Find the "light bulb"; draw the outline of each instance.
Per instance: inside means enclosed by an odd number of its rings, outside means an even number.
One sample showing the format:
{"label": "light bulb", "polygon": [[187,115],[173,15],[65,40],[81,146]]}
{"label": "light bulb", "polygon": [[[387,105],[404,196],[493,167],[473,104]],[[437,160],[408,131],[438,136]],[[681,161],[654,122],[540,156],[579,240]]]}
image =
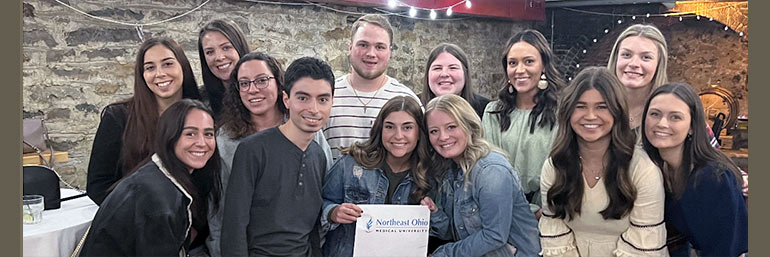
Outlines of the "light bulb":
{"label": "light bulb", "polygon": [[430,10],[430,14],[429,15],[430,19],[435,20],[437,15],[435,11],[436,10]]}
{"label": "light bulb", "polygon": [[417,13],[417,11],[414,7],[410,7],[409,14],[410,17],[415,17]]}
{"label": "light bulb", "polygon": [[465,3],[466,8],[470,9],[472,5],[471,1],[470,0],[466,0]]}
{"label": "light bulb", "polygon": [[397,0],[389,0],[388,3],[389,8],[391,9],[395,9],[397,4],[396,1]]}
{"label": "light bulb", "polygon": [[605,29],[604,32],[605,34],[609,32],[609,29]]}
{"label": "light bulb", "polygon": [[446,12],[446,13],[447,16],[451,16],[453,12],[452,9],[452,7],[449,7]]}

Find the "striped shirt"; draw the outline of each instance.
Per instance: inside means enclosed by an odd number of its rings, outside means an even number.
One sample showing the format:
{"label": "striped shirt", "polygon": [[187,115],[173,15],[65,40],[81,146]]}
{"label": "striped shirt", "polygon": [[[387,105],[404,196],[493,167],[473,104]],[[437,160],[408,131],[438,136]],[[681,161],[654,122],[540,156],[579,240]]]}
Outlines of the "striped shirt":
{"label": "striped shirt", "polygon": [[347,78],[349,74],[338,78],[335,82],[335,89],[332,108],[328,121],[324,127],[323,132],[332,150],[332,155],[335,161],[340,155],[339,147],[349,147],[353,142],[367,140],[373,123],[382,107],[390,99],[397,96],[411,96],[420,103],[419,99],[413,91],[399,82],[395,79],[387,76],[387,80],[383,87],[378,90],[370,92],[353,91]]}

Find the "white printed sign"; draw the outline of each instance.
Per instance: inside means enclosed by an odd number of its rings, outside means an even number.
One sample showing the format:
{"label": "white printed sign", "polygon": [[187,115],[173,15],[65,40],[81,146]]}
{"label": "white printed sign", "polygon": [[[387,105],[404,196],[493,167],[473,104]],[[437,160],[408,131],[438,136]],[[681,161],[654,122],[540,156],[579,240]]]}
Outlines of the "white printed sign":
{"label": "white printed sign", "polygon": [[422,257],[427,256],[427,249],[430,220],[430,213],[427,206],[413,205],[370,205],[362,204],[358,205],[363,211],[362,216],[357,219],[353,252],[353,256],[417,256]]}

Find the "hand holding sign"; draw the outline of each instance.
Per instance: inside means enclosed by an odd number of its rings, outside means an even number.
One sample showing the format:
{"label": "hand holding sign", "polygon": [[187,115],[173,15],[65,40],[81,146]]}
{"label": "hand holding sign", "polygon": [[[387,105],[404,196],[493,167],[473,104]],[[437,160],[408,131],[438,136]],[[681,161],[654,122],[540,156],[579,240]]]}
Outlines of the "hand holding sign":
{"label": "hand holding sign", "polygon": [[355,222],[357,218],[361,217],[363,210],[354,204],[350,203],[343,203],[333,209],[330,215],[330,221],[341,224],[347,224]]}

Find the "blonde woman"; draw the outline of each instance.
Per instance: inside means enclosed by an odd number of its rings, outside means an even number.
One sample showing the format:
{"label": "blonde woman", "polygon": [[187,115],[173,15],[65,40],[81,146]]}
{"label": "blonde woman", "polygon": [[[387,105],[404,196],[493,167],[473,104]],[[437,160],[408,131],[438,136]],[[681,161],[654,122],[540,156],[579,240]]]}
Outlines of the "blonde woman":
{"label": "blonde woman", "polygon": [[431,255],[435,256],[480,256],[484,255],[507,256],[537,256],[540,247],[537,237],[536,220],[522,191],[518,177],[505,156],[499,149],[491,145],[484,139],[480,119],[468,102],[458,95],[448,94],[431,99],[426,108],[426,125],[432,147],[432,176],[436,177],[438,188],[437,205],[427,196],[421,203],[431,208],[431,235],[442,239],[456,241],[439,246]]}

